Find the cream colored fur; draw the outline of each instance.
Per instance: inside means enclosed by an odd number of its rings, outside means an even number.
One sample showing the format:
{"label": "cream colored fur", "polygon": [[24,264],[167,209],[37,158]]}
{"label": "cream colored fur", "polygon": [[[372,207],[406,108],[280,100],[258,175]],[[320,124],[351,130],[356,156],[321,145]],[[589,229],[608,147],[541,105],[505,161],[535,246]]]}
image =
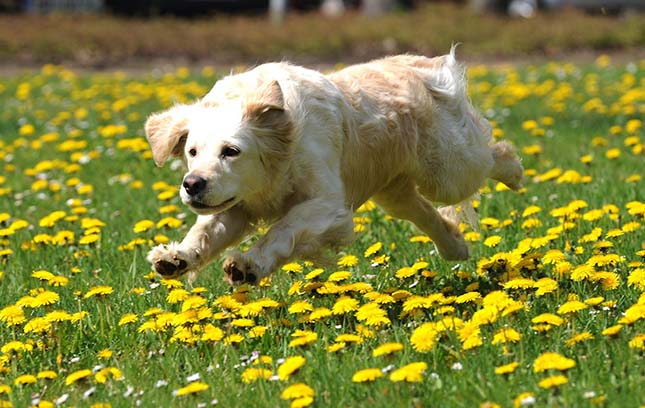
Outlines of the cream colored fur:
{"label": "cream colored fur", "polygon": [[[182,187],[181,198],[199,216],[183,241],[153,248],[147,257],[157,272],[169,278],[200,269],[252,232],[260,220],[272,226],[247,253],[232,253],[223,265],[228,280],[234,283],[258,281],[292,258],[314,258],[322,249],[351,243],[353,236],[353,211],[371,197],[392,216],[411,221],[432,238],[441,256],[449,260],[467,259],[469,250],[458,228],[452,206],[469,201],[488,177],[501,181],[514,190],[520,188],[523,170],[513,147],[506,142],[492,144],[490,124],[474,109],[467,97],[463,67],[455,61],[454,51],[438,58],[402,55],[353,66],[328,75],[285,63],[265,64],[247,72],[222,78],[203,99],[191,105],[179,105],[150,117],[145,126],[155,162],[160,166],[171,156],[181,156],[188,169],[186,176],[206,179],[206,188],[193,196]],[[227,145],[235,148],[240,154],[225,154]],[[431,202],[450,206],[438,212]]]}

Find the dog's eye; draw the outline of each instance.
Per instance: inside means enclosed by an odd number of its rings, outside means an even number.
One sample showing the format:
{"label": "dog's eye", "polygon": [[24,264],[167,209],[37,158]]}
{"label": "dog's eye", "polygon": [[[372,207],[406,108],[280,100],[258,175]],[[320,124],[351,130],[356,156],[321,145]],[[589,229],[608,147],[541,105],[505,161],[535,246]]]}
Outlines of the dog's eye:
{"label": "dog's eye", "polygon": [[240,150],[236,147],[232,146],[224,146],[221,152],[221,157],[225,158],[228,157],[235,157],[239,155],[240,154]]}
{"label": "dog's eye", "polygon": [[196,149],[195,148],[191,148],[188,153],[191,157],[195,157],[197,153]]}

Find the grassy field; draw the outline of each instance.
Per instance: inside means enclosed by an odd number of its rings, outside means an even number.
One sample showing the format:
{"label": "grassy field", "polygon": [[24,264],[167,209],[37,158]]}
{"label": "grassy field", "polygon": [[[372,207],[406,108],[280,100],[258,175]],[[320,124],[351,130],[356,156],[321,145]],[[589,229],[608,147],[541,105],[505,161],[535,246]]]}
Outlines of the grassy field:
{"label": "grassy field", "polygon": [[635,14],[619,17],[586,14],[575,10],[560,10],[550,13],[542,13],[531,19],[515,19],[493,14],[478,15],[465,7],[435,3],[420,7],[411,13],[397,12],[370,19],[352,11],[339,18],[324,18],[318,14],[290,14],[283,25],[274,25],[265,17],[213,16],[190,20],[165,17],[153,19],[120,18],[103,15],[75,16],[58,15],[44,16],[0,15],[0,58],[6,64],[61,62],[88,67],[102,67],[156,58],[172,63],[207,61],[220,66],[242,62],[253,64],[262,61],[286,58],[304,61],[361,60],[387,54],[410,52],[432,55],[447,52],[453,43],[463,42],[460,52],[467,57],[488,59],[529,54],[545,57],[568,55],[574,51],[623,50],[642,53],[645,45],[645,14]]}
{"label": "grassy field", "polygon": [[78,75],[61,67],[47,66],[35,72],[0,79],[0,342],[0,406],[190,406],[395,407],[598,406],[635,407],[645,405],[645,249],[643,227],[645,219],[644,154],[645,60],[620,65],[601,55],[592,65],[550,63],[520,68],[474,66],[469,70],[471,98],[494,124],[494,135],[516,143],[526,169],[526,186],[518,195],[492,183],[483,188],[478,203],[481,229],[464,228],[473,256],[461,264],[444,262],[435,252],[432,243],[409,224],[386,217],[377,207],[363,206],[355,216],[356,242],[337,255],[337,265],[322,268],[304,261],[287,265],[261,286],[232,288],[223,282],[219,263],[214,263],[193,281],[159,280],[143,258],[153,244],[181,238],[195,217],[182,206],[177,194],[181,171],[154,167],[141,127],[147,115],[176,101],[187,101],[202,96],[220,74],[211,69],[134,77],[118,74]]}

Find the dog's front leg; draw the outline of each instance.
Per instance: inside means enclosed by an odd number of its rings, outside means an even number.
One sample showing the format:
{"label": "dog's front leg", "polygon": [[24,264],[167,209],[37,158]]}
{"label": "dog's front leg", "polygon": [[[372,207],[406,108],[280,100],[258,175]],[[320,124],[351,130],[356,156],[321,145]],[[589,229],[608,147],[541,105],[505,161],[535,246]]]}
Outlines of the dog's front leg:
{"label": "dog's front leg", "polygon": [[185,237],[180,243],[172,242],[167,245],[160,245],[153,248],[147,255],[147,260],[152,264],[155,271],[165,278],[176,278],[190,271],[197,271],[204,267],[226,248],[240,241],[249,230],[250,220],[246,212],[240,208],[234,207],[222,213],[214,215],[200,215]]}
{"label": "dog's front leg", "polygon": [[352,212],[345,208],[342,201],[331,201],[327,199],[317,198],[302,203],[292,207],[288,213],[274,224],[267,233],[249,250],[245,253],[234,253],[224,262],[224,270],[230,283],[256,282],[272,273],[278,266],[294,258],[303,258],[316,255],[324,247],[344,245],[352,241],[354,234]]}

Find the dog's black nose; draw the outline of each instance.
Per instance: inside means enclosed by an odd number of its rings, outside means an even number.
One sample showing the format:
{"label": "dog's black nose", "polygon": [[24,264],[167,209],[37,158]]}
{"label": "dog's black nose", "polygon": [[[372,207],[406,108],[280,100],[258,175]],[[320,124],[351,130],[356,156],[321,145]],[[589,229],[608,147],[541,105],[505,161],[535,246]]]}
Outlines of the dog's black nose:
{"label": "dog's black nose", "polygon": [[182,184],[189,196],[194,196],[203,191],[207,183],[206,179],[202,178],[203,177],[197,175],[189,174],[184,179]]}

